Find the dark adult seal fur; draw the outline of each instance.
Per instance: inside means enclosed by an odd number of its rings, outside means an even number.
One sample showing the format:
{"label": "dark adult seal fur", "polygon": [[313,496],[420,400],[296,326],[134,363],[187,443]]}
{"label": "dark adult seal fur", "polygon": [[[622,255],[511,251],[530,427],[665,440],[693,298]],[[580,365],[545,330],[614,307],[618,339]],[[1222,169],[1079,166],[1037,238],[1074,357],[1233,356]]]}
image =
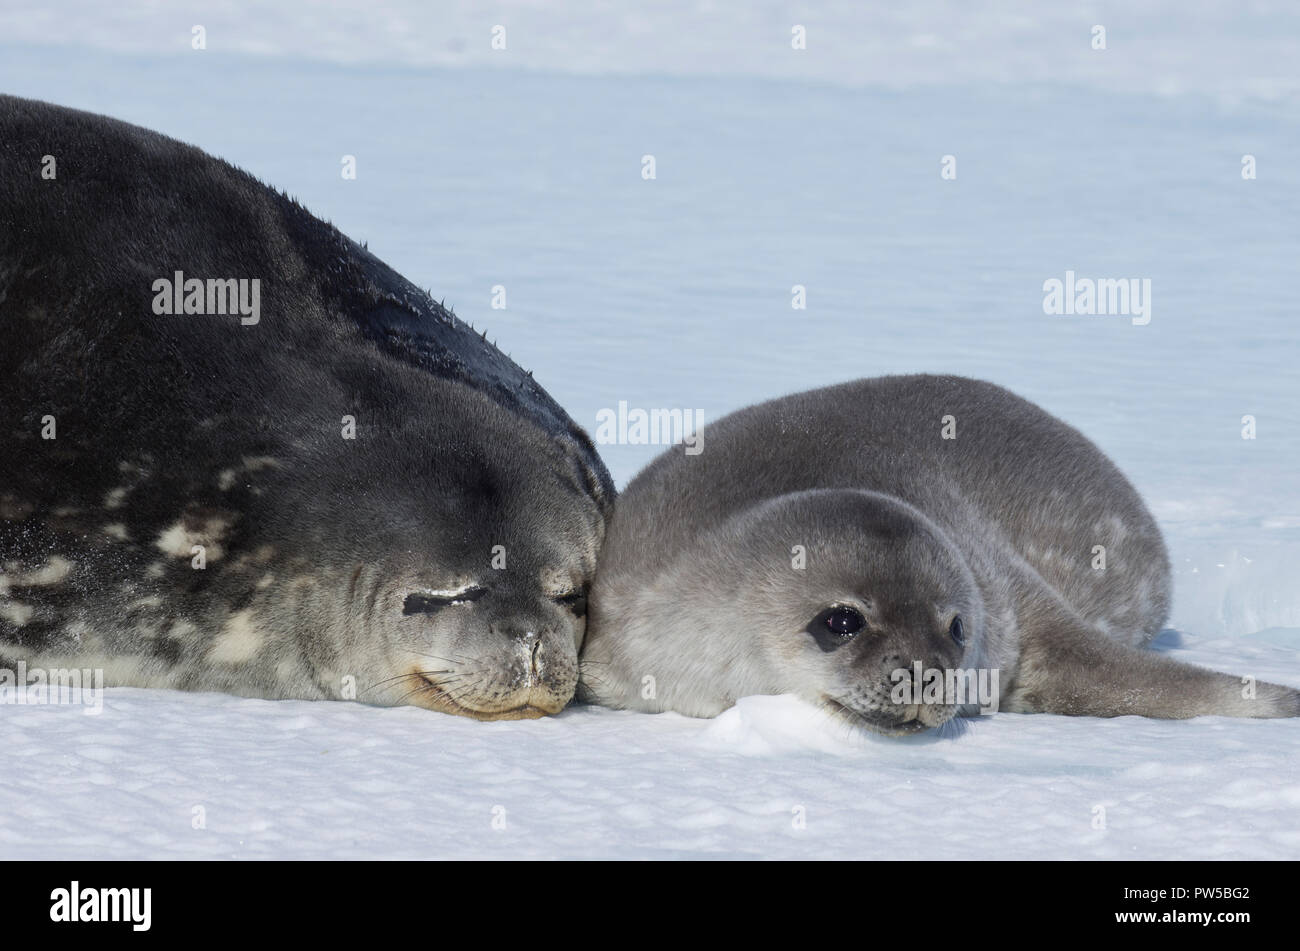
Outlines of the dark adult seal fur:
{"label": "dark adult seal fur", "polygon": [[[744,695],[793,693],[880,733],[902,734],[940,725],[957,714],[989,709],[1107,717],[1128,714],[1166,718],[1201,716],[1279,717],[1300,715],[1300,692],[1189,666],[1143,649],[1166,619],[1172,580],[1159,529],[1134,489],[1104,454],[1076,430],[996,385],[951,376],[903,376],[864,380],[778,399],[737,412],[710,426],[704,453],[665,452],[631,482],[616,504],[593,585],[579,696],[612,707],[713,717]],[[969,693],[992,671],[998,673],[996,697]]]}
{"label": "dark adult seal fur", "polygon": [[192,147],[111,119],[12,97],[0,97],[0,581],[0,665],[103,667],[108,685],[154,685],[280,698],[350,698],[382,704],[405,702],[483,718],[533,716],[559,710],[573,694],[585,596],[613,489],[588,437],[530,377],[476,332],[351,240],[249,175]]}

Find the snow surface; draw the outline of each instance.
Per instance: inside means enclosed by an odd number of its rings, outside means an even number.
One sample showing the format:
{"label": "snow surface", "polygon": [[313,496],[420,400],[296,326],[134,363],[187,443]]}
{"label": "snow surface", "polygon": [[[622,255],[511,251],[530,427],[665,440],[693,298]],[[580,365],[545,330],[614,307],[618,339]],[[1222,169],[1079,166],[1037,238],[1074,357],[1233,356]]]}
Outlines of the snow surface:
{"label": "snow surface", "polygon": [[[1300,10],[1285,4],[1093,3],[1084,15],[1034,4],[906,3],[881,14],[864,4],[572,3],[557,11],[527,2],[380,5],[349,1],[325,5],[77,3],[37,10],[0,8],[0,90],[115,115],[199,145],[284,188],[492,335],[586,427],[617,404],[699,408],[708,420],[762,398],[866,375],[927,370],[965,373],[1001,382],[1084,430],[1129,474],[1160,520],[1176,563],[1175,656],[1221,669],[1300,686],[1300,379],[1294,274],[1300,255]],[[714,722],[576,708],[543,722],[483,724],[417,710],[110,689],[100,717],[69,707],[0,707],[0,735],[10,768],[0,779],[0,857],[688,856],[1293,858],[1300,855],[1300,723],[1211,719],[1179,723],[998,715],[943,734],[904,740],[854,736],[790,698],[750,698]],[[1151,278],[1153,320],[1045,316],[1041,284],[1070,268],[1082,276]],[[602,446],[602,454],[621,485],[662,447]],[[809,24],[809,50],[789,50],[790,23]],[[494,23],[509,26],[508,53],[486,47]],[[208,26],[208,50],[189,50],[190,24]],[[1087,47],[1092,24],[1108,26],[1107,51]],[[791,285],[808,287],[808,310],[790,309]],[[957,156],[957,180],[939,179],[940,156]],[[509,309],[490,309],[491,285],[507,286]],[[357,155],[358,180],[340,179],[342,155]],[[642,155],[656,155],[658,179],[640,179]],[[1258,180],[1240,178],[1245,153],[1257,158]],[[1257,417],[1258,439],[1240,439],[1245,414]]]}
{"label": "snow surface", "polygon": [[[387,858],[798,857],[963,859],[1060,857],[1282,859],[1300,855],[1300,792],[1295,721],[1096,719],[1003,714],[958,723],[951,734],[895,739],[853,733],[791,697],[751,697],[712,721],[581,707],[538,721],[482,723],[411,708],[373,708],[347,703],[248,700],[220,695],[109,689],[103,713],[88,717],[70,706],[7,707],[0,718],[0,738],[9,766],[0,789],[0,856],[54,858]],[[1183,659],[1297,683],[1294,651],[1222,640],[1176,654]]]}

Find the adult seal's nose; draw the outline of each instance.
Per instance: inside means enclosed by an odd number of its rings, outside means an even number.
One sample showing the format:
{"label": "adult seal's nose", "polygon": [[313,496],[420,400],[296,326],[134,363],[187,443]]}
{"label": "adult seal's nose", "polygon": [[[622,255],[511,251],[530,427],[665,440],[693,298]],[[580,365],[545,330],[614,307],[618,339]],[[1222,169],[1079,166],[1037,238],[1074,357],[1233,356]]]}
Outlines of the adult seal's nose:
{"label": "adult seal's nose", "polygon": [[513,634],[518,643],[522,654],[528,659],[530,675],[535,676],[540,675],[540,668],[539,657],[542,640],[539,632],[535,629],[527,629]]}

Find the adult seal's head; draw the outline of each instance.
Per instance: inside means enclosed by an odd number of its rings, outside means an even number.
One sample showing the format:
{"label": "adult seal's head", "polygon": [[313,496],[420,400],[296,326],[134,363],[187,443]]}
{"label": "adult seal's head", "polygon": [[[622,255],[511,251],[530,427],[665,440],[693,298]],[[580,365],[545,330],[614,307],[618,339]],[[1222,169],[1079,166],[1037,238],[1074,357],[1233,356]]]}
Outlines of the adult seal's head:
{"label": "adult seal's head", "polygon": [[245,173],[192,148],[123,122],[0,95],[0,397],[0,666],[103,668],[107,683],[226,691],[247,695],[415,704],[485,719],[557,712],[573,694],[586,595],[614,489],[587,436],[531,378],[489,342],[361,247]]}
{"label": "adult seal's head", "polygon": [[358,434],[355,446],[339,454],[331,441],[246,479],[260,494],[244,498],[242,521],[256,526],[239,547],[248,554],[230,567],[251,593],[213,644],[238,653],[278,630],[295,637],[303,658],[321,683],[356,684],[356,699],[377,703],[411,703],[482,719],[529,717],[558,712],[572,697],[577,681],[577,652],[585,629],[585,602],[603,526],[593,477],[571,449],[517,419],[483,395],[451,385],[432,381],[421,417],[397,426]]}

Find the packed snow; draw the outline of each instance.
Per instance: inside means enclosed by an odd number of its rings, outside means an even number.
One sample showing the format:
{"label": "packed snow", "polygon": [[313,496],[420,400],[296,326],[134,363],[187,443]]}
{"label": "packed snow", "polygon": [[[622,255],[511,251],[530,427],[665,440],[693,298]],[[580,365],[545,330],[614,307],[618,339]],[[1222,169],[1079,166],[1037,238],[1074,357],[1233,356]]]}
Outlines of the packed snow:
{"label": "packed snow", "polygon": [[[886,372],[948,371],[994,380],[1037,402],[1091,436],[1135,482],[1165,530],[1176,570],[1175,608],[1161,648],[1191,662],[1300,687],[1300,378],[1294,274],[1300,251],[1300,90],[1294,66],[1300,16],[1287,4],[1095,4],[1086,17],[1017,3],[973,15],[971,3],[912,2],[876,19],[862,4],[673,4],[569,4],[561,14],[518,0],[481,15],[472,3],[366,5],[342,1],[326,7],[72,3],[56,13],[0,10],[0,90],[121,117],[204,147],[292,194],[497,339],[585,427],[615,406],[697,408],[707,421],[765,397]],[[858,735],[790,697],[749,697],[713,722],[576,707],[546,721],[480,723],[418,710],[110,689],[97,716],[76,705],[0,706],[0,858],[545,857],[1300,858],[1300,722],[1208,718],[1189,722],[992,715],[905,740]],[[1070,271],[1082,277],[1150,279],[1152,319],[1045,315],[1043,284]],[[602,454],[620,485],[664,447],[604,444]],[[790,49],[791,24],[808,24],[808,50]],[[207,50],[191,50],[191,25],[207,26]],[[495,24],[508,26],[507,50],[489,48]],[[1107,25],[1107,49],[1090,48],[1093,25]],[[357,180],[339,176],[343,155],[357,156]],[[791,309],[792,286],[806,287],[807,310]],[[491,308],[493,285],[507,288],[507,309]],[[943,156],[955,157],[956,179],[940,178]],[[644,155],[655,156],[656,179],[642,179]]]}
{"label": "packed snow", "polygon": [[[74,706],[10,706],[0,718],[0,736],[10,764],[0,788],[0,856],[56,858],[635,858],[690,857],[1280,859],[1300,855],[1300,802],[1295,721],[1096,719],[1002,714],[955,723],[950,733],[897,739],[854,733],[792,697],[748,697],[714,721],[576,707],[541,721],[482,723],[411,708],[372,708],[350,703],[270,702],[217,695],[109,689],[101,715],[87,715]],[[1182,659],[1297,683],[1295,650],[1223,640],[1176,652]]]}

